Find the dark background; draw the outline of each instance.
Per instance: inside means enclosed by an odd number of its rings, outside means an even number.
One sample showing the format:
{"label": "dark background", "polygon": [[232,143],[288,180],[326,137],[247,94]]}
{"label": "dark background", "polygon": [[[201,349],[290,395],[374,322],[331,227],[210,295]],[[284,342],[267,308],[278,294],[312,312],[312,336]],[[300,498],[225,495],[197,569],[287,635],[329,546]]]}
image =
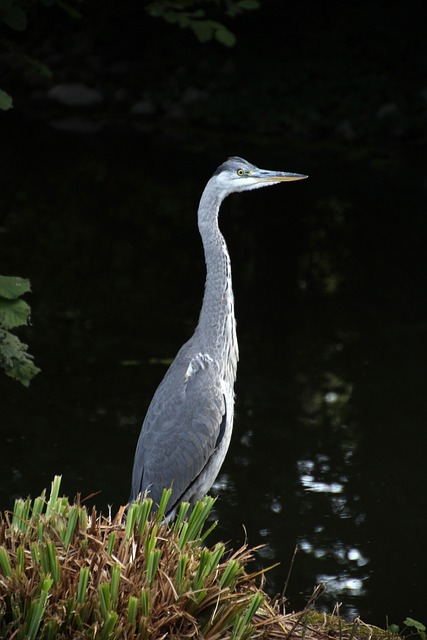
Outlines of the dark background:
{"label": "dark background", "polygon": [[240,350],[235,427],[231,448],[215,488],[219,525],[214,535],[231,543],[267,544],[256,561],[264,566],[280,561],[266,583],[271,593],[281,592],[296,542],[301,546],[287,592],[290,609],[303,606],[317,581],[327,581],[327,591],[317,605],[329,611],[340,601],[343,615],[383,626],[390,622],[401,625],[406,615],[426,622],[426,422],[425,359],[427,344],[425,162],[427,98],[425,28],[422,3],[291,3],[265,0],[260,9],[231,18],[206,3],[209,16],[226,24],[238,38],[232,49],[211,41],[201,45],[190,31],[148,16],[142,3],[81,3],[82,19],[73,20],[57,7],[30,6],[28,28],[19,34],[2,25],[1,86],[13,96],[15,108],[0,115],[0,273],[31,278],[32,326],[18,333],[42,370],[28,390],[3,376],[0,380],[0,507],[10,509],[16,496],[36,495],[60,472],[65,494],[101,492],[91,500],[103,509],[127,502],[134,449],[146,407],[166,368],[161,359],[171,359],[196,325],[203,290],[204,264],[195,218],[199,196],[212,171],[229,155],[240,155],[262,167],[310,174],[307,181],[230,197],[224,204],[220,221],[232,258]]}

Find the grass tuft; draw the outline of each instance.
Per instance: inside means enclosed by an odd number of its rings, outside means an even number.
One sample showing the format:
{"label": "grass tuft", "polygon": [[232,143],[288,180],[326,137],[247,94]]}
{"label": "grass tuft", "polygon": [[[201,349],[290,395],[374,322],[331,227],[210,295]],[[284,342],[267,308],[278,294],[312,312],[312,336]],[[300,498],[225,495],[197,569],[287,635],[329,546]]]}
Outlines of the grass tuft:
{"label": "grass tuft", "polygon": [[[195,504],[190,514],[188,503],[181,505],[175,521],[169,524],[164,519],[170,493],[164,492],[159,510],[153,512],[151,500],[146,498],[130,505],[123,525],[124,507],[114,519],[101,517],[94,508],[89,514],[78,498],[72,503],[59,495],[61,477],[54,477],[48,499],[45,492],[34,500],[16,500],[13,512],[0,513],[0,637],[30,640],[86,640],[190,638],[197,640],[247,640],[254,638],[293,640],[311,640],[328,637],[330,629],[320,634],[314,623],[311,610],[286,615],[282,613],[282,603],[273,603],[256,582],[264,572],[248,573],[247,568],[256,550],[244,546],[236,552],[228,551],[222,542],[208,548],[204,541],[216,523],[209,526],[208,519],[215,500],[207,497]],[[340,640],[365,640],[360,630],[365,627],[359,621],[348,628],[343,623],[338,628]]]}

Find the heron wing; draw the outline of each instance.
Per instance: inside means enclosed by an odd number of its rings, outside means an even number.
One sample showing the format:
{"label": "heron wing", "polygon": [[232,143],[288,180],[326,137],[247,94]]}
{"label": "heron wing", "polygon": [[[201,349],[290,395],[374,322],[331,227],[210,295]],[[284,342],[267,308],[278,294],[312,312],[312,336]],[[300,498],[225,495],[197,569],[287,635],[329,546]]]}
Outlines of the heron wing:
{"label": "heron wing", "polygon": [[226,424],[226,404],[220,377],[213,361],[206,355],[198,354],[193,357],[182,361],[177,357],[154,395],[143,424],[135,456],[133,474],[131,499],[135,499],[139,493],[148,491],[154,502],[158,504],[163,489],[172,487],[171,505],[177,504],[199,477],[224,435]]}

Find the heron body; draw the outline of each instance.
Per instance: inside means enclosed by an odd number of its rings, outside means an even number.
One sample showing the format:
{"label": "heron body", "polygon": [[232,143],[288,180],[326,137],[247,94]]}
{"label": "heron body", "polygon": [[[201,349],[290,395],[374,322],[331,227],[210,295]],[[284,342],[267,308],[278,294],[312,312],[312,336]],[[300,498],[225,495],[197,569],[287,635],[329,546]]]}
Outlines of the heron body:
{"label": "heron body", "polygon": [[218,227],[218,216],[221,203],[226,196],[233,192],[249,190],[286,181],[301,179],[307,177],[299,174],[261,170],[241,158],[235,157],[229,159],[217,169],[207,184],[201,198],[198,211],[198,225],[203,244],[206,264],[206,281],[203,301],[198,324],[192,337],[182,346],[155,393],[149,407],[140,433],[134,460],[130,502],[146,492],[157,506],[164,488],[173,488],[166,516],[172,519],[181,501],[195,502],[207,493],[216,479],[230,444],[234,412],[234,388],[238,358],[238,351],[230,259],[225,241]]}

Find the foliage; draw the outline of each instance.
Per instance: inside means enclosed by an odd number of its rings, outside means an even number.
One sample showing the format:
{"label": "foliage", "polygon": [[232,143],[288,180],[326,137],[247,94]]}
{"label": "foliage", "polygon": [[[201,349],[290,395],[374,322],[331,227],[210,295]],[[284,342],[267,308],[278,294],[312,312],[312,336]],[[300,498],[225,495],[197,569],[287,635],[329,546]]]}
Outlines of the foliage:
{"label": "foliage", "polygon": [[[183,28],[188,28],[192,30],[194,34],[200,42],[206,42],[214,39],[226,46],[233,46],[236,40],[235,35],[222,23],[207,17],[206,9],[200,7],[200,0],[152,0],[148,5],[147,10],[150,15],[154,17],[160,17],[172,24],[176,24]],[[259,0],[223,0],[221,3],[216,2],[217,5],[224,5],[226,15],[233,17],[246,10],[252,10],[259,7]]]}
{"label": "foliage", "polygon": [[0,0],[0,18],[7,26],[16,31],[23,31],[27,26],[27,2],[20,0]]}
{"label": "foliage", "polygon": [[[80,2],[83,0],[71,0],[68,2],[64,0],[34,0],[30,3],[26,0],[0,0],[0,27],[3,23],[10,29],[16,32],[22,32],[26,30],[28,23],[30,12],[34,12],[35,6],[45,8],[56,5],[72,18],[81,18],[81,14],[71,2]],[[4,90],[0,88],[0,110],[7,110],[12,108],[12,97]],[[30,58],[23,56],[28,64],[37,69],[42,73],[49,74],[49,70],[45,66]]]}
{"label": "foliage", "polygon": [[4,90],[0,89],[0,110],[7,110],[11,108],[12,108],[12,99],[10,95],[6,92]]}
{"label": "foliage", "polygon": [[422,623],[408,616],[403,622],[403,626],[402,630],[397,624],[389,624],[388,629],[391,633],[399,634],[403,637],[413,637],[415,633],[421,640],[427,640],[426,626]]}
{"label": "foliage", "polygon": [[[236,37],[223,23],[209,17],[205,8],[207,3],[203,1],[203,9],[200,0],[151,0],[147,6],[147,13],[153,17],[160,17],[168,22],[191,30],[201,43],[214,39],[227,47],[234,45]],[[4,24],[11,30],[17,32],[24,32],[27,28],[29,21],[33,20],[37,9],[45,9],[56,5],[72,18],[77,19],[83,17],[74,4],[83,0],[34,0],[30,3],[26,0],[0,0],[0,25]],[[260,0],[211,0],[210,4],[231,18],[242,12],[258,8]],[[47,76],[51,75],[50,69],[22,51],[22,45],[12,45],[3,39],[3,43],[19,57],[26,65]],[[0,110],[6,111],[13,107],[12,96],[0,87]]]}
{"label": "foliage", "polygon": [[[30,10],[33,9],[34,1],[30,4],[27,0],[0,0],[0,22],[4,22],[8,27],[16,31],[24,31],[27,27]],[[81,18],[81,13],[69,2],[62,0],[38,0],[38,5],[45,7],[50,7],[56,5],[66,12],[70,17],[77,18]]]}
{"label": "foliage", "polygon": [[11,329],[28,324],[30,317],[30,306],[20,297],[31,290],[29,280],[17,277],[0,276],[0,365],[7,375],[19,381],[25,386],[29,386],[30,380],[41,370],[34,365],[31,355],[27,351],[28,346],[20,341],[18,337],[11,333]]}

